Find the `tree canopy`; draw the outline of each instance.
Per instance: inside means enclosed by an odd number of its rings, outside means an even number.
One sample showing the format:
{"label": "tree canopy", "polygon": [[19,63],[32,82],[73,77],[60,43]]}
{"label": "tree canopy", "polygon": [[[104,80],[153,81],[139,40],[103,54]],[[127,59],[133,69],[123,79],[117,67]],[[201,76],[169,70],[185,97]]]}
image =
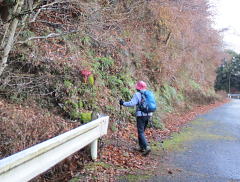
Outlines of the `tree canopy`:
{"label": "tree canopy", "polygon": [[234,53],[236,52],[230,51],[232,52],[228,52],[231,56],[231,57],[230,61],[228,61],[224,60],[223,64],[217,69],[217,76],[215,84],[215,89],[218,90],[224,90],[229,93],[234,92],[239,92],[240,90],[240,54]]}

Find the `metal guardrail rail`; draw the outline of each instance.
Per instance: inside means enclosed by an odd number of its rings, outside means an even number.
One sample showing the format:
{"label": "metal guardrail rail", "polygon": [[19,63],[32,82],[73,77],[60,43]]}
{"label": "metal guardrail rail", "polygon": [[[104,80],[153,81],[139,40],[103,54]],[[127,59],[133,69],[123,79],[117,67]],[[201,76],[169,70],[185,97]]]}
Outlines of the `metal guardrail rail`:
{"label": "metal guardrail rail", "polygon": [[240,99],[240,94],[228,94],[228,97],[231,98],[236,98]]}
{"label": "metal guardrail rail", "polygon": [[107,134],[107,130],[109,121],[109,117],[105,116],[97,119],[79,127],[48,140],[27,149],[0,160],[0,182],[23,182],[28,181],[42,173],[46,171],[64,159],[81,149],[90,144],[91,146],[91,156],[94,161],[97,157],[97,142],[100,137]]}

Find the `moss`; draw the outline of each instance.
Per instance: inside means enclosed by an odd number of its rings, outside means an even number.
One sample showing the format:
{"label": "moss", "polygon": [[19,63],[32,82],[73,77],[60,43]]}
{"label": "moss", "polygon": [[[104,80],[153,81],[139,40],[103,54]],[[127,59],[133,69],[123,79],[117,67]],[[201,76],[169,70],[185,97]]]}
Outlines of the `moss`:
{"label": "moss", "polygon": [[236,140],[238,139],[233,137],[227,136],[217,135],[209,133],[203,128],[203,130],[200,130],[200,128],[204,127],[208,127],[213,124],[212,121],[206,122],[207,121],[202,122],[201,120],[197,120],[192,123],[195,125],[199,125],[195,128],[186,128],[180,133],[174,133],[171,137],[170,139],[164,141],[163,146],[164,149],[172,151],[175,150],[180,151],[184,151],[186,150],[186,146],[185,148],[184,143],[189,142],[196,140],[228,140],[233,141],[231,140]]}
{"label": "moss", "polygon": [[121,180],[129,182],[134,182],[147,180],[151,178],[151,176],[149,175],[144,175],[134,174],[130,174],[128,175],[127,175],[119,177],[119,180]]}
{"label": "moss", "polygon": [[90,122],[92,119],[92,113],[91,112],[87,112],[85,113],[81,113],[80,116],[81,122],[86,123]]}
{"label": "moss", "polygon": [[[86,171],[86,175],[80,175],[76,176],[69,181],[69,182],[73,182],[88,181],[89,178],[88,177],[90,177],[90,176],[88,176],[88,171],[94,172],[92,171],[97,171],[99,167],[102,168],[109,169],[107,168],[112,168],[112,165],[102,162],[88,162],[90,163],[86,163],[85,167],[84,165],[84,170]],[[97,176],[91,176],[91,177],[91,179],[95,181],[97,180]]]}
{"label": "moss", "polygon": [[96,170],[98,166],[99,168],[99,166],[104,168],[105,168],[105,169],[113,167],[112,166],[112,165],[102,162],[94,162],[86,164],[86,166],[84,168],[88,170]]}
{"label": "moss", "polygon": [[192,123],[194,126],[207,128],[212,126],[215,124],[211,121],[207,121],[201,118],[199,119],[197,119],[192,122]]}
{"label": "moss", "polygon": [[186,132],[186,131],[179,134],[175,133],[174,133],[170,139],[164,141],[163,146],[164,149],[172,151],[175,150],[181,151],[184,150],[183,143],[184,142],[190,141],[192,140],[191,136],[191,132]]}
{"label": "moss", "polygon": [[153,155],[162,156],[164,151],[163,148],[162,144],[164,144],[160,141],[151,140],[150,143],[151,148],[152,152]]}

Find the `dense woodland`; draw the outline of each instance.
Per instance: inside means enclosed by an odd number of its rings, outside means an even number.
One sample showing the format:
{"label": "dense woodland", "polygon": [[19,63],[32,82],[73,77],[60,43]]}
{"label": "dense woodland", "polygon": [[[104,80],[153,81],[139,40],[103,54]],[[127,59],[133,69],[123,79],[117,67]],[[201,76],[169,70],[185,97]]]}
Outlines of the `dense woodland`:
{"label": "dense woodland", "polygon": [[218,90],[223,90],[228,93],[239,93],[240,89],[240,55],[232,51],[227,51],[229,56],[223,60],[223,63],[218,67],[217,72],[217,77],[215,83],[215,89]]}
{"label": "dense woodland", "polygon": [[[108,137],[106,137],[103,147],[118,152],[118,148],[113,142],[117,136],[122,135],[121,139],[134,140],[127,134],[134,133],[134,109],[120,112],[118,102],[120,98],[128,100],[134,92],[134,85],[137,80],[144,80],[155,93],[158,104],[158,110],[155,114],[153,120],[154,129],[160,135],[172,131],[170,126],[165,119],[169,113],[184,112],[197,105],[209,104],[220,98],[214,91],[217,67],[221,64],[225,55],[219,33],[212,28],[210,6],[207,0],[63,0],[0,0],[0,139],[0,157],[2,158],[59,134],[93,119],[98,112],[110,115],[111,120]],[[67,181],[77,173],[84,171],[89,159],[84,149],[37,179],[41,181]],[[105,169],[105,176],[97,176],[98,179],[111,179],[113,175],[125,173],[138,166],[131,152],[126,149],[130,154],[121,158],[121,153],[118,160],[110,159],[111,154],[102,153],[101,162],[111,164],[111,169],[101,166],[96,170]],[[115,121],[120,118],[124,118],[126,132],[121,131]],[[114,164],[125,166],[126,170],[119,171]],[[131,164],[125,165],[131,159]],[[95,175],[99,174],[95,171]]]}

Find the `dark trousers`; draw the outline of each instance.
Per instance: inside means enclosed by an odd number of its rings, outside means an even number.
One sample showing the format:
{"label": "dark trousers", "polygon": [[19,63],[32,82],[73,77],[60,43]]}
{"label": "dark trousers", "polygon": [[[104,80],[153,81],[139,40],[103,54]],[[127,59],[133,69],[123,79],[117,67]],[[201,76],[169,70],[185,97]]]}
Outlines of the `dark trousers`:
{"label": "dark trousers", "polygon": [[139,116],[141,117],[137,117],[137,126],[138,136],[139,146],[144,149],[146,149],[146,148],[148,145],[148,143],[145,136],[144,132],[146,128],[150,118],[150,116]]}

